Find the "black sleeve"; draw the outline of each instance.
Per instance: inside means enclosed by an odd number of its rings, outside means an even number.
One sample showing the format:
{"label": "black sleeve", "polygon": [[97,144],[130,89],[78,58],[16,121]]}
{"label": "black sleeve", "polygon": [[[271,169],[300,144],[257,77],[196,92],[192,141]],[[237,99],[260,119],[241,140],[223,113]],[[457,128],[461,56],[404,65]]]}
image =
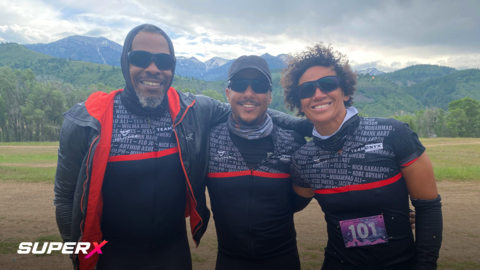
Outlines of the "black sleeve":
{"label": "black sleeve", "polygon": [[308,206],[308,205],[311,201],[313,197],[307,198],[303,197],[299,195],[292,189],[292,196],[291,194],[292,200],[292,207],[294,212],[298,212],[304,209],[304,208]]}
{"label": "black sleeve", "polygon": [[196,96],[197,100],[198,99],[204,98],[207,103],[207,106],[211,108],[210,119],[210,125],[209,127],[211,128],[227,121],[231,111],[231,108],[229,103],[223,103],[219,101],[213,99],[209,97],[201,96]]}
{"label": "black sleeve", "polygon": [[289,130],[293,130],[297,132],[303,136],[311,137],[313,129],[313,123],[309,120],[305,118],[301,118],[292,116],[288,114],[279,111],[268,109],[267,112],[272,118],[274,124],[284,129]]}
{"label": "black sleeve", "polygon": [[416,212],[415,231],[415,254],[416,270],[432,270],[437,269],[437,262],[439,255],[439,251],[441,247],[443,226],[441,203],[441,198],[439,194],[436,199],[430,200],[412,199],[412,204],[415,208]]}
{"label": "black sleeve", "polygon": [[396,156],[397,164],[402,168],[406,167],[416,161],[425,150],[425,148],[420,141],[416,133],[411,130],[407,124],[395,120],[394,128],[393,133],[389,137],[393,146],[394,151]]}
{"label": "black sleeve", "polygon": [[55,176],[54,197],[54,204],[56,207],[56,220],[62,239],[66,242],[71,242],[72,210],[75,190],[81,167],[88,150],[87,133],[89,128],[80,127],[65,118],[60,134],[57,167]]}
{"label": "black sleeve", "polygon": [[290,167],[290,171],[292,182],[294,185],[305,188],[311,188],[310,183],[309,185],[308,179],[303,179],[301,176],[300,172],[300,168],[296,161],[295,155],[299,154],[297,153],[292,157],[292,161]]}

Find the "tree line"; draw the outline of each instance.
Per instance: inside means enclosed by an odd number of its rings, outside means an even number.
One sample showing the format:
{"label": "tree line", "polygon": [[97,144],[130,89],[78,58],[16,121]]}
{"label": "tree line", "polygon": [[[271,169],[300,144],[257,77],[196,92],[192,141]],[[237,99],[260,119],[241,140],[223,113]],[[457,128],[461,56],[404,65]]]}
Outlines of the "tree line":
{"label": "tree line", "polygon": [[448,111],[439,108],[435,108],[417,111],[413,114],[398,116],[394,116],[394,118],[408,124],[413,131],[417,133],[419,137],[480,137],[480,102],[469,97],[465,97],[465,98],[453,101],[448,104]]}
{"label": "tree line", "polygon": [[[43,77],[38,79],[32,71],[28,69],[23,70],[19,69],[13,70],[8,67],[0,67],[0,142],[21,141],[57,141],[63,120],[63,113],[75,104],[86,100],[90,94],[97,91],[110,92],[115,89],[101,83],[93,84],[89,86],[73,86],[72,84],[55,81],[48,81]],[[420,137],[480,137],[480,102],[468,97],[448,103],[448,111],[437,108],[417,111],[413,114],[398,116],[393,117],[408,124]],[[274,85],[272,105],[286,111],[283,101],[283,95],[279,85]],[[224,96],[214,90],[203,90],[201,93],[223,102],[225,101]],[[181,91],[197,94],[197,90],[180,85],[176,87]]]}

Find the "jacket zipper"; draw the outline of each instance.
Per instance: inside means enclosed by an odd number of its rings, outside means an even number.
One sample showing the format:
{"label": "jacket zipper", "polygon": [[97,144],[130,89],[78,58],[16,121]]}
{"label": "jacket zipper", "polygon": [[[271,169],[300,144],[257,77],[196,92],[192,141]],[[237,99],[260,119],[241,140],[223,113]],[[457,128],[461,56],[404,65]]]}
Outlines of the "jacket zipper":
{"label": "jacket zipper", "polygon": [[[155,160],[153,173],[154,175],[152,187],[153,189],[153,198],[151,216],[151,230],[150,234],[151,236],[147,244],[147,245],[149,249],[153,249],[153,243],[154,229],[155,231],[154,224],[154,216],[155,210],[156,194],[155,190],[156,182],[155,180],[158,174],[157,161],[158,160]],[[150,117],[147,117],[148,121],[149,127],[152,128],[151,124],[151,120]],[[155,149],[156,145],[154,145],[154,151],[159,149]]]}
{"label": "jacket zipper", "polygon": [[249,221],[250,239],[252,249],[253,257],[255,260],[256,258],[254,241],[253,228],[253,182],[254,174],[253,176],[254,168],[250,169],[249,184],[249,206],[248,204],[249,211]]}
{"label": "jacket zipper", "polygon": [[[195,102],[195,99],[186,109],[184,113],[178,123],[174,123],[173,128],[174,133],[177,141],[177,145],[179,152],[179,156],[182,167],[185,177],[187,181],[187,196],[190,196],[194,203],[196,208],[197,203],[193,193],[193,188],[192,190],[191,185],[185,167],[182,156],[181,145],[176,130],[176,126],[178,126],[182,121],[187,112],[188,112],[189,108],[193,106]],[[196,230],[192,232],[192,237],[197,247],[198,247],[198,243],[194,238],[194,236],[196,232],[201,226],[202,225],[198,226]],[[204,224],[201,216],[197,213],[200,219],[200,224]],[[191,209],[191,211],[195,211],[196,213],[196,209]],[[190,219],[192,215],[192,212],[190,212]]]}
{"label": "jacket zipper", "polygon": [[[83,218],[80,224],[80,234],[79,241],[77,242],[81,242],[83,237],[83,233],[85,217],[86,214],[83,209],[83,201],[86,189],[87,184],[90,179],[89,170],[89,163],[92,149],[95,143],[98,139],[100,136],[99,134],[93,141],[89,149],[88,156],[86,162],[86,174],[87,178],[84,183],[83,186],[83,192],[81,200],[81,206],[80,208],[82,212],[83,216]],[[79,267],[78,255],[73,254],[72,258],[75,263],[75,269],[78,269]]]}

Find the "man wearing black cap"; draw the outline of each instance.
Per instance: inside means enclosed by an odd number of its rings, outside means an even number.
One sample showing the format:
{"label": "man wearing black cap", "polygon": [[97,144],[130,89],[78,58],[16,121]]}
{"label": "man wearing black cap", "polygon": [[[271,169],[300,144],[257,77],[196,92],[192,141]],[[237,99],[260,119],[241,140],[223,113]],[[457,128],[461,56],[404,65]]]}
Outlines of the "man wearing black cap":
{"label": "man wearing black cap", "polygon": [[218,248],[216,270],[231,270],[280,269],[296,270],[301,268],[296,243],[296,235],[293,219],[293,213],[304,208],[312,200],[298,196],[292,189],[292,182],[290,176],[290,160],[293,153],[305,143],[305,139],[294,131],[285,130],[273,124],[267,109],[272,100],[272,87],[270,70],[265,60],[257,56],[242,56],[233,62],[229,71],[229,82],[226,93],[232,112],[227,122],[214,127],[210,133],[210,144],[208,178],[207,183],[217,232]]}
{"label": "man wearing black cap", "polygon": [[[210,215],[205,203],[205,178],[207,167],[207,153],[209,128],[227,120],[230,110],[228,106],[203,96],[184,95],[171,87],[176,63],[172,42],[162,30],[152,25],[141,25],[130,31],[125,41],[121,60],[122,70],[126,84],[125,88],[107,94],[99,92],[92,94],[86,102],[77,104],[66,113],[61,132],[55,186],[56,220],[64,242],[88,242],[92,244],[87,254],[72,255],[75,269],[85,270],[132,269],[191,269],[191,261],[185,226],[185,217],[190,215],[190,226],[194,241],[198,244],[206,228]],[[312,127],[291,117],[272,111],[272,118],[280,121],[288,128],[311,131]],[[94,244],[98,245],[103,241],[108,241],[101,248],[101,252],[94,251]]]}

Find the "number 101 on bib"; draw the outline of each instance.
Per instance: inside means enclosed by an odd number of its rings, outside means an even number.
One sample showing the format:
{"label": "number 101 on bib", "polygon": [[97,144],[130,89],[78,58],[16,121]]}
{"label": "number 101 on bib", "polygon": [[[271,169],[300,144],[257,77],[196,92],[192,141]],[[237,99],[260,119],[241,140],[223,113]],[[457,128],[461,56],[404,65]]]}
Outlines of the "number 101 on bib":
{"label": "number 101 on bib", "polygon": [[340,225],[345,245],[348,248],[353,247],[373,245],[385,243],[388,243],[388,238],[383,217],[383,215],[376,216],[364,217],[355,219],[340,221]]}

